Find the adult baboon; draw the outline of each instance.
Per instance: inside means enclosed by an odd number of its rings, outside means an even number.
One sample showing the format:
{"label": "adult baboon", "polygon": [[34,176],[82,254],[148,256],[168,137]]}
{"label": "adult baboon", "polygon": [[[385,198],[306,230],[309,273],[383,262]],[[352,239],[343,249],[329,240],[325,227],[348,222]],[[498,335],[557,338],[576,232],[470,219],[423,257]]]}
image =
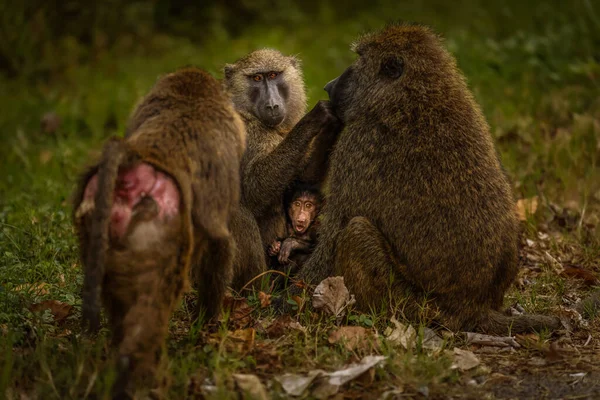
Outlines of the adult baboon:
{"label": "adult baboon", "polygon": [[[298,58],[282,55],[278,50],[264,49],[250,53],[233,64],[226,64],[224,84],[245,124],[248,135],[248,146],[243,158],[241,170],[242,188],[242,207],[232,228],[240,256],[236,258],[234,287],[239,287],[265,268],[266,249],[276,238],[285,236],[286,224],[283,196],[285,189],[299,176],[305,181],[317,184],[322,181],[328,156],[339,129],[339,121],[330,111],[328,102],[321,101],[305,116],[306,97]],[[260,242],[256,241],[256,229],[260,234]],[[240,217],[245,220],[245,224],[239,222]]]}
{"label": "adult baboon", "polygon": [[431,299],[436,322],[452,330],[478,329],[491,332],[502,333],[557,326],[558,319],[532,316],[509,318],[496,311],[502,306],[504,294],[517,274],[517,243],[518,225],[511,188],[503,172],[486,122],[451,54],[443,46],[439,37],[426,27],[407,24],[396,24],[358,39],[353,48],[360,57],[338,78],[326,86],[335,113],[345,125],[330,159],[330,193],[325,204],[318,245],[298,276],[315,284],[329,275],[342,275],[351,293],[355,294],[358,306],[365,308],[409,296],[405,313],[415,319],[421,302]]}
{"label": "adult baboon", "polygon": [[74,222],[80,239],[81,255],[85,270],[83,293],[83,323],[94,331],[100,327],[100,296],[108,313],[121,369],[115,392],[118,397],[127,389],[129,374],[137,379],[152,379],[168,328],[169,318],[188,281],[191,266],[198,291],[198,315],[202,309],[207,319],[217,315],[226,288],[232,277],[233,241],[228,227],[232,212],[237,209],[240,197],[239,166],[245,143],[245,127],[218,82],[203,70],[187,68],[162,77],[134,112],[126,139],[113,138],[105,145],[101,162],[82,176],[75,198]]}

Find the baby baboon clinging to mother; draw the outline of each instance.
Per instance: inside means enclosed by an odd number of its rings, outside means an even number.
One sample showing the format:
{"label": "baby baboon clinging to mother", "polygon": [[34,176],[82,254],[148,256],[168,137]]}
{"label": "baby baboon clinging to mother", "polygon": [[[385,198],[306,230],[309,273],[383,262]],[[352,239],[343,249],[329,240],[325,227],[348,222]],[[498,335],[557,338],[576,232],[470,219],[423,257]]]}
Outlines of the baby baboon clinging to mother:
{"label": "baby baboon clinging to mother", "polygon": [[215,316],[220,308],[223,295],[232,275],[233,244],[228,226],[232,213],[239,204],[239,164],[245,145],[245,130],[231,103],[217,81],[204,71],[193,68],[186,68],[161,78],[135,111],[124,139],[113,138],[105,145],[100,163],[82,176],[75,198],[74,222],[80,239],[81,255],[85,271],[83,294],[83,322],[94,331],[99,328],[100,296],[108,314],[122,370],[115,393],[121,393],[129,383],[123,377],[130,373],[137,379],[152,378],[168,328],[168,321],[175,305],[186,287],[191,267],[198,293],[198,314],[203,310],[207,319]]}
{"label": "baby baboon clinging to mother", "polygon": [[279,238],[269,246],[268,255],[272,257],[274,266],[279,264],[281,268],[290,273],[295,273],[300,269],[313,250],[316,243],[319,223],[316,219],[318,216],[323,203],[323,196],[315,186],[302,183],[298,183],[288,190],[284,198],[284,205],[286,212],[287,228],[285,237]]}
{"label": "baby baboon clinging to mother", "polygon": [[265,253],[273,241],[286,235],[286,215],[283,205],[283,196],[285,191],[296,178],[318,185],[322,182],[328,157],[340,127],[338,119],[332,114],[328,102],[321,101],[305,116],[306,96],[299,59],[271,49],[262,49],[250,53],[233,64],[226,65],[224,71],[224,84],[245,124],[248,135],[248,146],[241,165],[242,193],[241,208],[236,211],[231,227],[236,242],[237,252],[234,264],[235,277],[233,287],[239,288],[264,269],[266,264]]}
{"label": "baby baboon clinging to mother", "polygon": [[453,330],[477,329],[498,333],[558,326],[557,318],[538,316],[507,317],[497,311],[502,305],[504,294],[517,274],[517,244],[518,224],[510,185],[502,170],[485,118],[469,90],[453,56],[445,49],[439,37],[425,26],[396,24],[358,39],[353,47],[359,58],[341,76],[326,86],[333,109],[344,125],[330,159],[330,189],[324,209],[318,246],[299,274],[305,281],[316,283],[330,275],[342,275],[351,293],[355,294],[358,306],[367,309],[371,306],[389,305],[390,300],[407,299],[405,311],[410,318],[417,318],[419,307],[426,299],[432,302],[436,322]]}

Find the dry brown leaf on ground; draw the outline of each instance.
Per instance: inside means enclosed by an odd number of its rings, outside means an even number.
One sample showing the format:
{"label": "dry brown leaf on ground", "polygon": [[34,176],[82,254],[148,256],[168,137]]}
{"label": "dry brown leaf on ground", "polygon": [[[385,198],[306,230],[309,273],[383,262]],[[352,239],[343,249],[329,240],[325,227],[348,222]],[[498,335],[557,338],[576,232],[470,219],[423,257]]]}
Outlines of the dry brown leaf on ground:
{"label": "dry brown leaf on ground", "polygon": [[288,333],[293,330],[304,332],[306,332],[306,328],[301,325],[300,323],[295,320],[288,314],[284,314],[276,318],[265,330],[267,337],[272,338],[277,338],[282,336]]}
{"label": "dry brown leaf on ground", "polygon": [[443,350],[444,340],[433,330],[424,326],[423,330],[423,334],[422,347],[427,350],[429,350],[435,354],[440,352]]}
{"label": "dry brown leaf on ground", "polygon": [[228,311],[230,312],[229,317],[229,322],[235,327],[242,327],[250,325],[252,321],[251,315],[253,311],[252,307],[248,305],[246,298],[236,298],[227,293],[223,301],[223,311],[219,321],[224,323],[225,319],[223,314]]}
{"label": "dry brown leaf on ground", "polygon": [[451,369],[459,369],[463,371],[469,370],[476,367],[480,364],[480,361],[474,353],[468,350],[463,350],[455,347],[453,351],[453,356],[454,360]]}
{"label": "dry brown leaf on ground", "polygon": [[471,332],[464,332],[466,339],[466,344],[471,344],[483,346],[504,347],[509,346],[515,348],[521,348],[520,344],[517,342],[515,337],[505,337],[495,336],[477,333]]}
{"label": "dry brown leaf on ground", "polygon": [[49,292],[47,288],[48,284],[44,282],[40,282],[36,283],[29,283],[18,285],[12,290],[23,293],[29,293],[33,294],[37,296],[43,296],[48,294]]}
{"label": "dry brown leaf on ground", "polygon": [[532,215],[536,212],[538,205],[538,196],[533,196],[535,197],[524,199],[520,199],[517,201],[516,208],[517,214],[520,221],[524,221],[527,220],[528,215]]}
{"label": "dry brown leaf on ground", "polygon": [[343,326],[331,332],[328,338],[328,342],[331,344],[342,343],[349,351],[358,350],[370,350],[374,348],[378,348],[378,340],[374,330],[367,330],[366,328],[358,326]]}
{"label": "dry brown leaf on ground", "polygon": [[600,281],[596,275],[590,271],[580,267],[574,266],[566,266],[560,275],[566,277],[574,278],[583,280],[585,284],[589,286],[593,286],[598,285]]}
{"label": "dry brown leaf on ground", "polygon": [[48,309],[54,317],[55,322],[60,322],[66,319],[70,314],[72,310],[72,305],[55,300],[46,300],[39,303],[32,304],[29,308],[32,312],[36,312],[43,311]]}
{"label": "dry brown leaf on ground", "polygon": [[268,400],[269,398],[266,390],[264,386],[256,375],[248,374],[233,374],[232,376],[234,380],[239,391],[241,391],[244,395],[248,395],[251,399],[258,400]]}
{"label": "dry brown leaf on ground", "polygon": [[251,328],[245,329],[239,329],[229,333],[227,336],[225,344],[228,349],[236,351],[241,353],[245,353],[249,351],[254,347],[255,337],[255,329]]}
{"label": "dry brown leaf on ground", "polygon": [[310,386],[315,381],[315,387],[312,395],[317,398],[326,398],[335,394],[341,386],[348,382],[357,378],[378,364],[385,360],[386,356],[366,356],[358,363],[351,364],[344,368],[333,372],[326,372],[322,370],[315,370],[311,371],[306,375],[289,373],[273,378],[280,383],[286,394],[293,396],[301,396]]}
{"label": "dry brown leaf on ground", "polygon": [[350,294],[344,283],[344,278],[339,276],[324,279],[316,288],[313,295],[313,307],[316,309],[322,309],[323,311],[332,315],[339,319],[343,316],[343,312],[347,309],[347,307],[355,303],[354,296]]}
{"label": "dry brown leaf on ground", "polygon": [[259,300],[260,302],[261,308],[265,308],[269,306],[271,303],[271,297],[273,296],[264,292],[260,291],[258,295]]}
{"label": "dry brown leaf on ground", "polygon": [[411,349],[415,346],[417,333],[415,329],[410,325],[407,326],[398,321],[394,316],[389,320],[394,324],[394,328],[389,327],[384,331],[384,335],[388,341],[396,345],[400,345],[406,349]]}

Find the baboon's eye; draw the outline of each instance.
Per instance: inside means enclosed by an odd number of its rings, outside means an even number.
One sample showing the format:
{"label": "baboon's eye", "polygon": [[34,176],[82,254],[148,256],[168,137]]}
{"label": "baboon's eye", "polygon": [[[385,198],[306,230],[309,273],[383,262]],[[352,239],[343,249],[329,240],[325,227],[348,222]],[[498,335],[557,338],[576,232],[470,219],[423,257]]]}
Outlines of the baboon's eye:
{"label": "baboon's eye", "polygon": [[252,79],[257,82],[261,81],[263,79],[262,75],[258,74],[254,74],[256,75],[253,75]]}
{"label": "baboon's eye", "polygon": [[268,74],[268,78],[271,79],[275,79],[278,75],[279,74],[275,72],[271,72]]}
{"label": "baboon's eye", "polygon": [[403,71],[404,63],[402,58],[395,57],[391,57],[386,59],[382,63],[380,72],[385,76],[393,79],[397,79],[402,75]]}

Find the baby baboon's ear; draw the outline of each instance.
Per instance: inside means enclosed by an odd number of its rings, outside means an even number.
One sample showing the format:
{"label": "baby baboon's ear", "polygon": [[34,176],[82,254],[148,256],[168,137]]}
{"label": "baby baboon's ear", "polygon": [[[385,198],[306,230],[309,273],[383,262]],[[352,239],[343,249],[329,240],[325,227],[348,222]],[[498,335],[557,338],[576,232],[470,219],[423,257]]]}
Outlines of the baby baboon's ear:
{"label": "baby baboon's ear", "polygon": [[235,65],[233,64],[226,64],[224,68],[224,74],[226,79],[230,79],[235,71]]}

